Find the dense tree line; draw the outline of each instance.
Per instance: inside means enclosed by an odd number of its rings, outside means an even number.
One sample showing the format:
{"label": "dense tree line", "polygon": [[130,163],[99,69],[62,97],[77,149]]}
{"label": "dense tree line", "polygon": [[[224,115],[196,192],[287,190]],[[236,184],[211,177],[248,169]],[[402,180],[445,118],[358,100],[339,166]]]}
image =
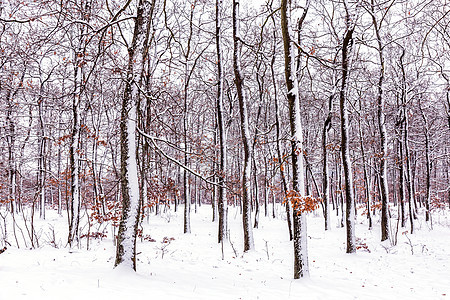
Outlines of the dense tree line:
{"label": "dense tree line", "polygon": [[[11,214],[32,220],[35,213],[44,219],[46,209],[56,209],[68,218],[68,244],[75,247],[84,233],[79,222],[83,215],[118,225],[116,265],[126,264],[136,269],[136,240],[140,221],[165,209],[184,210],[184,233],[196,232],[190,225],[191,213],[201,205],[211,205],[211,220],[218,223],[218,243],[227,242],[227,206],[241,206],[245,252],[254,248],[252,228],[257,228],[260,214],[275,216],[275,206],[283,206],[295,252],[295,278],[308,275],[305,214],[318,208],[323,212],[325,230],[331,229],[330,214],[336,213],[347,230],[347,253],[355,252],[355,211],[364,211],[370,228],[380,222],[380,240],[394,241],[399,227],[407,227],[413,233],[417,217],[432,223],[433,212],[450,205],[450,35],[450,2],[443,0],[433,1],[407,0],[271,1],[252,3],[245,1],[111,0],[15,1],[0,2],[0,123],[1,206]],[[38,241],[31,228],[27,242],[34,246]]]}

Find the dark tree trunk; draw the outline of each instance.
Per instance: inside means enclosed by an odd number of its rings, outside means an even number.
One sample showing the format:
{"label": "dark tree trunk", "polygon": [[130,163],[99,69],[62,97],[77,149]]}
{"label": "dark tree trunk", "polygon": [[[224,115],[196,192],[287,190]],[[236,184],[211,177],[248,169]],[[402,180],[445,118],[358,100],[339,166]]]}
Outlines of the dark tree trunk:
{"label": "dark tree trunk", "polygon": [[409,211],[410,221],[410,225],[411,235],[414,231],[414,208],[412,207],[414,203],[413,186],[411,170],[411,166],[410,164],[411,160],[409,148],[408,135],[408,117],[406,108],[407,100],[406,80],[406,76],[404,67],[403,60],[406,50],[402,49],[402,54],[400,57],[400,64],[402,76],[401,85],[401,98],[403,113],[403,128],[404,146],[406,165],[406,173],[408,196]]}
{"label": "dark tree trunk", "polygon": [[[282,155],[281,148],[280,119],[279,104],[277,94],[277,87],[275,77],[275,73],[274,69],[275,61],[276,44],[274,42],[273,50],[273,54],[271,62],[272,83],[274,88],[275,117],[276,137],[276,146],[278,162],[280,166],[280,174],[282,186],[283,195],[286,196],[288,188],[284,171],[284,159]],[[294,239],[293,238],[292,225],[292,216],[291,207],[289,204],[285,205],[286,211],[286,216],[290,240]],[[274,200],[273,215],[275,218],[275,212],[274,214],[275,206],[275,197]],[[274,39],[276,39],[276,31],[274,31]],[[272,15],[273,21],[275,27],[275,21]]]}
{"label": "dark tree trunk", "polygon": [[[300,198],[305,196],[304,170],[303,167],[303,140],[300,113],[300,104],[298,83],[296,74],[295,59],[295,53],[290,32],[292,33],[290,15],[287,0],[281,0],[281,26],[283,38],[284,49],[285,75],[289,112],[289,117],[291,133],[291,148],[292,170],[292,184],[293,190]],[[308,254],[307,247],[307,236],[306,219],[305,214],[296,206],[294,206],[293,213],[293,232],[294,254],[294,279],[309,276]]]}
{"label": "dark tree trunk", "polygon": [[328,111],[327,117],[324,123],[322,134],[322,143],[323,161],[322,176],[323,178],[322,197],[324,208],[324,212],[325,230],[330,230],[330,219],[329,196],[330,192],[329,185],[329,179],[328,164],[327,160],[328,156],[328,144],[327,140],[328,132],[331,128],[332,114],[332,105],[334,93],[329,96]]}
{"label": "dark tree trunk", "polygon": [[221,18],[223,2],[222,0],[216,0],[216,34],[217,66],[217,79],[218,83],[217,92],[217,115],[219,136],[220,156],[218,182],[219,183],[218,194],[219,225],[218,240],[219,243],[226,239],[228,234],[227,230],[227,198],[225,185],[226,181],[227,163],[226,150],[227,152],[226,143],[226,133],[224,117],[223,98],[223,68],[221,44],[221,24],[222,26]]}
{"label": "dark tree trunk", "polygon": [[421,101],[419,99],[419,107],[424,124],[425,149],[426,169],[426,193],[424,201],[425,201],[426,215],[426,222],[430,221],[431,216],[430,215],[430,208],[431,186],[431,172],[430,149],[429,132],[428,127],[428,120],[423,110],[421,105]]}
{"label": "dark tree trunk", "polygon": [[382,206],[381,215],[381,241],[389,239],[389,217],[388,213],[389,207],[388,208],[389,198],[387,172],[387,137],[385,120],[384,105],[383,89],[385,66],[384,64],[383,47],[380,34],[379,25],[375,15],[374,0],[371,0],[372,22],[375,31],[377,42],[377,48],[380,61],[380,66],[377,90],[377,118],[380,135],[381,148],[380,155],[380,175],[381,197]]}
{"label": "dark tree trunk", "polygon": [[344,175],[346,208],[347,249],[346,253],[352,253],[356,252],[355,235],[355,211],[354,206],[353,183],[351,162],[350,160],[349,145],[348,114],[347,101],[346,97],[349,68],[349,64],[353,40],[354,24],[351,24],[350,15],[347,7],[346,6],[347,13],[346,18],[347,26],[347,30],[344,37],[342,48],[342,75],[340,91],[340,103],[341,125],[341,149]]}
{"label": "dark tree trunk", "polygon": [[132,43],[128,51],[128,64],[127,75],[122,103],[120,130],[121,154],[121,175],[120,179],[122,196],[122,217],[119,226],[116,253],[115,266],[123,265],[136,270],[136,239],[140,210],[139,191],[138,174],[136,156],[136,134],[137,106],[140,95],[140,87],[142,87],[142,79],[144,75],[144,66],[148,51],[148,35],[154,7],[156,1],[139,0],[136,17]]}
{"label": "dark tree trunk", "polygon": [[[371,184],[368,173],[367,168],[367,160],[365,151],[364,147],[364,143],[361,122],[361,118],[359,118],[358,121],[359,138],[360,144],[361,154],[363,162],[363,173],[365,186],[364,191],[365,189],[365,193],[367,212],[367,218],[369,222],[369,229],[371,229],[373,224],[372,225],[371,203],[372,202],[371,197],[372,199],[371,190]],[[361,102],[361,98],[359,101],[359,106],[361,112],[362,107]]]}
{"label": "dark tree trunk", "polygon": [[235,77],[235,81],[239,103],[239,107],[241,122],[241,131],[244,154],[244,161],[242,183],[242,198],[244,241],[244,252],[249,250],[254,249],[254,243],[251,222],[251,210],[250,187],[251,178],[250,177],[251,161],[250,154],[250,135],[248,121],[248,116],[246,98],[244,97],[243,82],[243,78],[241,73],[240,58],[240,49],[239,44],[240,40],[239,27],[239,0],[233,0],[233,42],[234,46],[233,55],[233,65]]}

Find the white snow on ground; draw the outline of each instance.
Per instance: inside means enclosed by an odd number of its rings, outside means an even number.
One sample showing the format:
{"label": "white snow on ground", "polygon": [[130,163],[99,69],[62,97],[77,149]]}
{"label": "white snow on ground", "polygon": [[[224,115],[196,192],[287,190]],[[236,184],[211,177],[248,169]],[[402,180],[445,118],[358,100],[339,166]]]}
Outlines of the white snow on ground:
{"label": "white snow on ground", "polygon": [[[345,254],[345,228],[337,228],[337,219],[332,217],[333,229],[327,232],[323,231],[323,217],[317,213],[308,216],[308,244],[311,274],[309,279],[293,280],[293,253],[281,207],[278,212],[279,219],[260,217],[260,228],[254,231],[256,250],[248,253],[242,254],[243,243],[240,215],[231,206],[229,215],[231,243],[224,244],[224,260],[221,245],[217,244],[217,223],[211,223],[211,207],[202,206],[197,214],[192,213],[192,234],[183,235],[182,212],[166,212],[159,216],[151,216],[149,222],[144,222],[144,235],[149,234],[156,242],[138,241],[137,273],[122,269],[113,269],[115,251],[110,234],[103,240],[91,240],[90,250],[86,250],[86,239],[82,239],[81,247],[70,249],[65,245],[67,234],[67,217],[58,215],[49,210],[47,220],[34,220],[43,230],[40,234],[40,248],[33,250],[14,247],[12,231],[8,231],[8,241],[13,245],[0,255],[0,300],[25,299],[136,299],[144,297],[151,299],[450,299],[450,215],[450,211],[434,213],[433,230],[419,217],[416,234],[401,234],[408,229],[399,229],[397,246],[379,242],[380,234],[379,223],[372,231],[367,230],[364,217],[359,215],[356,230],[356,236],[368,246],[370,253],[361,249],[355,254]],[[50,245],[49,224],[55,226],[57,249]],[[167,243],[162,243],[164,237],[175,239]]]}

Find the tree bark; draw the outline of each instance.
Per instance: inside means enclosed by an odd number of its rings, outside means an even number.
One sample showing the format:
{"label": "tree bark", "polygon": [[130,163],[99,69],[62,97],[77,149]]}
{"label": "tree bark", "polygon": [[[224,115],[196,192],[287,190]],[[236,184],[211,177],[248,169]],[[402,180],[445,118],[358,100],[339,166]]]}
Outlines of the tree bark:
{"label": "tree bark", "polygon": [[324,212],[325,230],[330,230],[330,219],[329,196],[330,192],[329,185],[329,177],[328,164],[327,160],[328,154],[327,142],[328,132],[331,128],[332,114],[332,105],[334,94],[333,92],[329,97],[328,109],[328,113],[323,127],[322,134],[322,146],[323,160],[322,175],[323,179],[322,186],[322,197],[324,208]]}
{"label": "tree bark", "polygon": [[402,48],[402,53],[400,57],[400,64],[402,77],[401,80],[401,99],[404,119],[403,122],[404,147],[406,164],[406,173],[408,196],[409,213],[410,221],[410,225],[411,235],[414,231],[414,210],[413,205],[414,201],[412,176],[411,171],[411,167],[410,163],[411,161],[409,148],[408,135],[408,113],[406,108],[407,100],[406,79],[406,75],[403,60],[406,51]]}
{"label": "tree bark", "polygon": [[349,136],[348,123],[348,110],[346,97],[349,68],[349,63],[353,41],[354,23],[352,24],[355,20],[350,20],[350,14],[348,10],[349,9],[346,5],[346,17],[347,29],[344,38],[342,48],[342,75],[340,91],[340,103],[341,125],[341,150],[344,174],[346,205],[346,215],[347,253],[356,253],[355,236],[355,217],[354,202],[353,187],[352,168],[350,160],[348,134]]}
{"label": "tree bark", "polygon": [[404,123],[403,108],[400,112],[400,119],[397,123],[398,131],[398,155],[399,177],[399,194],[401,221],[401,227],[406,227],[405,199],[405,194],[406,196],[405,190],[404,167],[403,144],[403,121]]}
{"label": "tree bark", "polygon": [[81,207],[80,198],[80,189],[79,176],[80,172],[79,167],[79,155],[80,149],[79,149],[81,125],[80,122],[80,108],[79,108],[81,96],[82,72],[82,62],[81,64],[82,51],[81,42],[75,54],[74,65],[74,87],[72,107],[72,129],[70,151],[71,181],[71,190],[70,213],[69,233],[68,242],[71,247],[74,242],[78,240],[79,220],[79,216]]}
{"label": "tree bark", "polygon": [[371,0],[372,24],[374,27],[377,43],[377,49],[380,62],[379,76],[377,88],[377,118],[380,135],[381,148],[380,155],[380,175],[381,197],[382,206],[381,215],[381,241],[389,239],[389,223],[388,206],[389,198],[387,174],[387,137],[385,119],[383,89],[385,68],[382,41],[381,42],[380,28],[381,24],[378,24],[375,13],[375,5],[374,0]]}
{"label": "tree bark", "polygon": [[138,174],[136,156],[136,119],[137,115],[136,110],[143,78],[145,60],[148,52],[148,34],[155,1],[139,0],[136,17],[132,43],[128,51],[129,56],[126,83],[122,104],[120,131],[121,151],[121,173],[122,209],[122,216],[119,226],[117,241],[115,267],[122,265],[136,270],[136,239],[140,208]]}
{"label": "tree bark", "polygon": [[426,170],[426,194],[425,198],[426,218],[426,222],[430,221],[430,208],[431,186],[431,172],[430,149],[429,133],[428,124],[428,120],[423,110],[421,105],[421,101],[419,99],[419,108],[424,124],[424,128],[425,148]]}
{"label": "tree bark", "polygon": [[[361,122],[361,116],[358,120],[358,125],[359,135],[361,154],[363,162],[363,172],[365,187],[366,206],[367,208],[367,218],[369,221],[369,229],[372,229],[372,222],[371,205],[372,201],[371,188],[371,184],[367,169],[367,160],[365,151],[364,147],[364,143]],[[361,99],[359,99],[359,106],[361,112],[362,107],[361,103]]]}
{"label": "tree bark", "polygon": [[251,210],[250,187],[251,178],[250,177],[251,166],[250,149],[250,135],[248,122],[247,101],[245,97],[243,88],[244,86],[244,79],[241,72],[240,59],[240,49],[239,44],[240,40],[239,25],[239,0],[233,0],[233,43],[234,47],[233,52],[233,65],[235,77],[235,81],[239,103],[239,107],[241,122],[241,131],[244,154],[244,161],[242,181],[242,198],[244,241],[244,252],[250,250],[254,249],[253,233],[251,223]]}
{"label": "tree bark", "polygon": [[7,139],[8,151],[8,177],[9,181],[8,198],[10,202],[10,210],[13,215],[18,207],[14,207],[17,205],[16,200],[16,166],[15,143],[15,134],[16,134],[14,121],[12,117],[13,113],[13,105],[11,97],[11,91],[8,91],[6,96],[7,102],[6,120],[7,132],[8,130],[6,141]]}
{"label": "tree bark", "polygon": [[222,40],[221,25],[222,27],[222,14],[223,0],[216,0],[216,39],[217,61],[217,82],[218,80],[216,107],[217,105],[217,117],[219,136],[220,155],[218,183],[219,183],[218,194],[219,225],[218,236],[218,242],[220,243],[227,239],[228,235],[227,206],[227,197],[225,183],[226,185],[227,161],[227,155],[226,132],[224,117],[223,96],[223,71],[222,50],[221,46]]}
{"label": "tree bark", "polygon": [[[303,141],[302,128],[300,114],[300,106],[299,91],[295,63],[295,53],[292,41],[292,32],[290,11],[288,11],[288,5],[287,0],[281,0],[281,25],[283,38],[285,69],[285,78],[286,82],[289,111],[289,117],[291,133],[291,148],[292,170],[292,186],[294,191],[301,197],[305,196],[304,172],[303,163],[303,152],[302,145]],[[307,242],[306,216],[296,207],[293,208],[293,232],[294,254],[294,279],[298,279],[302,277],[309,277],[309,272]]]}

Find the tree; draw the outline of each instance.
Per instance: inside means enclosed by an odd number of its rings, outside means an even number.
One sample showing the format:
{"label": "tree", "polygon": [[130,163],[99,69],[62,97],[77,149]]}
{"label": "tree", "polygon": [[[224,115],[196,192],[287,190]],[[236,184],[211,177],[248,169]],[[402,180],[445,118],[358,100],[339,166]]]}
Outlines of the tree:
{"label": "tree", "polygon": [[[292,181],[292,187],[294,192],[300,197],[305,197],[303,162],[303,141],[302,128],[299,110],[300,106],[299,91],[295,63],[295,52],[293,47],[290,9],[286,0],[281,0],[281,22],[284,50],[285,72],[286,87],[289,109],[289,115],[291,138]],[[297,206],[294,206],[293,213],[293,233],[294,255],[294,279],[309,276],[309,266],[308,264],[306,216]]]}
{"label": "tree", "polygon": [[252,250],[254,247],[253,233],[251,223],[251,213],[250,184],[251,180],[250,175],[251,168],[250,149],[250,135],[248,121],[247,105],[243,87],[244,89],[244,79],[241,73],[240,58],[240,49],[239,44],[241,41],[239,29],[239,0],[233,0],[233,66],[235,77],[235,82],[239,103],[240,118],[241,122],[240,124],[242,140],[244,151],[244,162],[242,180],[242,203],[243,211],[242,215],[243,219],[244,243],[244,251]]}
{"label": "tree", "polygon": [[220,243],[226,240],[228,234],[227,231],[227,197],[225,184],[226,180],[227,166],[226,127],[225,129],[223,95],[224,95],[223,86],[224,81],[223,68],[223,55],[221,47],[222,39],[222,34],[221,30],[222,22],[222,14],[223,0],[216,0],[216,32],[215,36],[216,40],[217,66],[217,96],[216,100],[217,120],[219,136],[220,158],[218,173],[218,185],[219,183],[218,192],[219,225],[218,236],[218,242]]}
{"label": "tree", "polygon": [[341,84],[339,92],[341,123],[341,148],[342,162],[344,173],[346,209],[346,224],[347,244],[346,253],[352,253],[356,252],[355,235],[355,215],[354,200],[353,185],[352,168],[350,159],[349,146],[348,111],[347,101],[347,84],[351,58],[351,52],[353,44],[353,35],[355,28],[357,16],[351,12],[351,8],[346,0],[344,0],[346,30],[342,45],[342,63],[341,67],[342,73]]}
{"label": "tree", "polygon": [[138,172],[136,158],[136,136],[137,104],[141,96],[140,89],[143,83],[143,79],[145,62],[148,52],[148,35],[154,8],[156,0],[151,1],[147,0],[139,0],[137,9],[132,42],[128,50],[128,67],[122,104],[120,130],[121,152],[121,176],[122,208],[122,217],[120,222],[117,240],[117,250],[115,262],[115,266],[123,265],[132,268],[136,271],[136,238],[139,219],[140,208],[139,193]]}
{"label": "tree", "polygon": [[375,10],[375,4],[374,0],[371,0],[369,12],[370,12],[372,19],[372,23],[375,32],[377,44],[377,50],[380,62],[377,89],[377,117],[380,136],[381,147],[380,156],[380,175],[381,197],[382,204],[381,219],[381,241],[389,239],[389,217],[388,210],[389,198],[387,174],[388,153],[387,152],[387,137],[385,115],[384,109],[385,103],[383,92],[383,88],[385,77],[385,63],[382,38],[380,31],[383,21],[389,10],[395,1],[392,1],[389,7],[383,9],[381,21],[378,21]]}
{"label": "tree", "polygon": [[[86,25],[82,24],[77,27],[75,42],[73,46],[73,82],[72,105],[72,120],[71,133],[70,156],[71,178],[71,193],[70,212],[69,233],[68,242],[71,246],[74,241],[78,241],[78,236],[81,204],[80,193],[80,184],[79,180],[80,174],[80,156],[81,120],[80,109],[83,86],[84,57],[86,50],[86,46],[85,38],[83,37],[87,30]],[[79,14],[82,20],[87,21],[90,11],[90,1],[81,1],[77,6],[79,9]]]}

